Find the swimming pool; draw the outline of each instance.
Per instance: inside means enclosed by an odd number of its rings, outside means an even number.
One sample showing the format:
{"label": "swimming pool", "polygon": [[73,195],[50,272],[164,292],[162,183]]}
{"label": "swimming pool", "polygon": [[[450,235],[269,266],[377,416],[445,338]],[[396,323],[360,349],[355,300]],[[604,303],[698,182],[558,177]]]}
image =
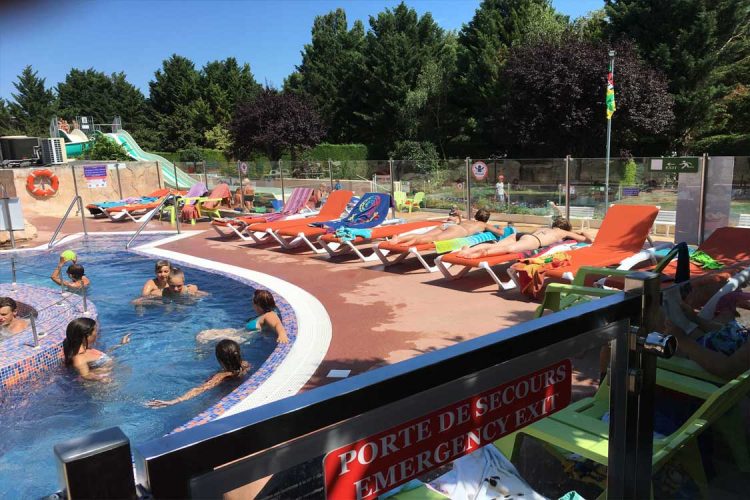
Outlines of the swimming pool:
{"label": "swimming pool", "polygon": [[[112,385],[83,384],[68,370],[60,368],[35,381],[20,384],[0,394],[0,428],[4,429],[0,447],[0,496],[5,498],[36,497],[55,491],[58,486],[52,448],[55,443],[112,426],[120,426],[134,444],[160,436],[187,422],[237,387],[238,383],[225,385],[184,403],[156,410],[145,407],[142,403],[153,398],[171,398],[204,381],[218,369],[213,352],[213,344],[198,344],[194,337],[201,329],[240,327],[251,313],[252,286],[221,276],[189,268],[185,268],[187,282],[196,284],[211,294],[191,305],[173,304],[136,307],[129,302],[139,294],[144,281],[153,275],[154,259],[122,251],[125,240],[122,236],[97,236],[55,248],[55,252],[19,252],[17,256],[18,282],[55,287],[49,277],[61,250],[70,248],[77,252],[92,283],[88,297],[97,307],[101,329],[98,347],[105,349],[116,345],[124,334],[132,333],[131,343],[113,352],[115,360]],[[243,356],[258,370],[277,347],[274,338],[256,335],[242,345]],[[0,281],[10,282],[8,256],[2,256],[0,264]]]}

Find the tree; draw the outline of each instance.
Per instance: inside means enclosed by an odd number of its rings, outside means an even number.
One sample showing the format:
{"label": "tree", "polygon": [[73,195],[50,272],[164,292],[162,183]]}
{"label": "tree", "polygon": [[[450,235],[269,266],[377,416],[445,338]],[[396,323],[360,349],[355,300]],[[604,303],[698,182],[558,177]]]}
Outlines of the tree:
{"label": "tree", "polygon": [[401,2],[394,10],[387,9],[374,17],[370,17],[370,30],[366,36],[365,60],[366,69],[363,75],[363,102],[357,114],[367,126],[359,131],[356,139],[366,142],[376,142],[375,146],[384,152],[397,141],[410,139],[409,130],[413,130],[412,124],[393,119],[403,116],[400,112],[405,104],[407,93],[415,88],[419,76],[427,62],[439,60],[445,48],[445,33],[434,21],[429,12],[420,18],[415,11]]}
{"label": "tree", "polygon": [[544,33],[549,33],[549,38],[558,38],[567,23],[567,18],[557,15],[548,0],[484,0],[469,23],[460,31],[456,84],[453,98],[458,109],[463,109],[467,120],[474,118],[476,125],[476,131],[466,130],[471,135],[491,145],[496,132],[495,110],[503,97],[501,74],[509,49],[516,44],[534,40],[538,41],[547,39]]}
{"label": "tree", "polygon": [[45,88],[45,79],[39,77],[29,64],[23,70],[14,86],[17,92],[11,94],[14,101],[9,104],[9,110],[13,121],[19,129],[27,135],[45,137],[49,134],[48,130],[50,119],[56,114],[55,97],[52,91]]}
{"label": "tree", "polygon": [[18,131],[14,124],[13,120],[8,104],[4,99],[0,98],[0,135],[14,135],[18,133]]}
{"label": "tree", "polygon": [[92,147],[84,153],[83,158],[90,160],[107,160],[128,161],[132,160],[125,150],[123,146],[106,136],[98,135],[93,140]]}
{"label": "tree", "polygon": [[206,64],[200,72],[200,84],[201,94],[210,109],[210,125],[228,126],[238,104],[251,100],[261,90],[261,86],[257,83],[248,64],[240,66],[235,58],[231,57],[221,61],[213,61]]}
{"label": "tree", "polygon": [[349,31],[345,12],[342,8],[315,18],[312,29],[312,42],[304,46],[301,64],[285,83],[285,89],[297,93],[304,94],[305,98],[311,102],[319,113],[328,131],[329,139],[341,142],[349,141],[355,134],[355,130],[363,126],[354,111],[358,109],[362,98],[362,93],[356,90],[360,88],[359,81],[364,73],[364,56],[365,32],[363,24],[357,20]]}
{"label": "tree", "polygon": [[[607,46],[566,35],[561,41],[548,41],[513,47],[500,78],[506,83],[504,98],[499,108],[495,111],[499,134],[496,139],[508,154],[542,157],[570,154],[580,157],[601,157],[605,144],[605,91],[607,58]],[[612,146],[615,150],[639,148],[642,155],[649,152],[648,147],[661,152],[666,143],[666,135],[673,122],[673,101],[667,90],[667,81],[661,73],[649,68],[637,55],[633,45],[624,42],[617,45],[617,62],[615,86],[617,110],[613,118]]]}
{"label": "tree", "polygon": [[[733,66],[747,66],[748,48],[746,42],[748,37],[750,10],[745,1],[729,0],[693,0],[689,1],[649,0],[607,0],[605,8],[610,21],[609,32],[611,37],[632,37],[637,43],[640,54],[648,62],[665,73],[669,78],[669,90],[675,97],[675,108],[678,142],[682,149],[688,149],[697,135],[712,133],[703,129],[705,124],[712,121],[714,112],[722,113],[721,102],[732,90],[733,85],[727,85],[716,73],[734,73]],[[739,82],[746,85],[750,82],[746,80]]]}
{"label": "tree", "polygon": [[291,93],[282,93],[267,87],[252,101],[239,106],[231,126],[231,132],[234,142],[235,153],[238,158],[249,158],[253,153],[260,152],[276,162],[286,150],[290,152],[295,161],[302,151],[318,144],[325,134],[321,121],[314,109],[300,97]]}

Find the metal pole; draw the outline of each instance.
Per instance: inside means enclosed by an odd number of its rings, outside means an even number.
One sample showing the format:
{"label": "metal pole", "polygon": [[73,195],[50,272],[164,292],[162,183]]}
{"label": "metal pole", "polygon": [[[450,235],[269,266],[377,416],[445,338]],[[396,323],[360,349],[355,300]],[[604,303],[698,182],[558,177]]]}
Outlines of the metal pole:
{"label": "metal pole", "polygon": [[[241,164],[241,160],[237,160],[238,183],[239,185],[242,190],[242,185],[241,180],[242,182]],[[244,201],[244,198],[243,197],[242,208],[243,213],[245,209]]]}
{"label": "metal pole", "polygon": [[173,168],[175,185],[175,189],[179,191],[179,182],[177,176],[177,168],[176,163],[173,163]]}
{"label": "metal pole", "polygon": [[470,176],[470,168],[471,158],[466,157],[466,197],[467,195],[466,207],[467,219],[472,219],[471,208],[471,199]]}
{"label": "metal pole", "polygon": [[75,194],[76,198],[77,197],[81,196],[79,194],[76,176],[75,169],[75,165],[71,163],[71,171],[73,179]]}
{"label": "metal pole", "polygon": [[11,262],[12,278],[11,286],[15,291],[17,281],[16,270],[16,265],[15,256],[11,256]]}
{"label": "metal pole", "polygon": [[389,171],[391,182],[391,201],[393,205],[392,210],[392,218],[396,218],[394,197],[395,195],[395,183],[393,163],[393,159],[391,157],[389,160]]}
{"label": "metal pole", "polygon": [[175,197],[174,202],[175,215],[175,219],[176,229],[178,234],[181,234],[181,214],[182,213],[178,212],[180,198],[179,197]]}
{"label": "metal pole", "polygon": [[157,179],[158,187],[161,188],[162,188],[161,174],[161,166],[160,166],[158,161],[155,162],[156,166]]}
{"label": "metal pole", "polygon": [[30,322],[32,331],[34,346],[35,348],[39,346],[39,334],[38,334],[35,322],[34,316],[32,313],[30,316]]}
{"label": "metal pole", "polygon": [[[605,175],[605,215],[609,206],[609,183],[610,161],[611,124],[611,116],[607,120],[607,133],[606,152]],[[616,54],[614,50],[610,50],[609,53],[610,61],[609,68],[609,72],[614,78],[614,58]]]}
{"label": "metal pole", "polygon": [[83,311],[84,315],[88,312],[87,309],[87,299],[86,286],[84,286],[82,282],[81,285],[82,299]]}
{"label": "metal pole", "polygon": [[567,155],[565,159],[565,198],[566,212],[565,216],[567,220],[570,220],[570,178],[569,174],[570,170],[570,155]]}
{"label": "metal pole", "polygon": [[83,229],[85,237],[89,236],[88,235],[87,226],[85,216],[84,208],[82,204],[82,199],[79,195],[77,198],[78,207],[79,209],[82,222]]}
{"label": "metal pole", "polygon": [[207,161],[203,160],[203,169],[204,181],[207,188],[208,188],[208,180],[206,168],[206,162]]}
{"label": "metal pole", "polygon": [[115,163],[115,167],[116,175],[118,183],[118,190],[120,198],[121,199],[123,199],[123,194],[121,185],[121,181],[119,169],[119,163]]}
{"label": "metal pole", "polygon": [[701,159],[701,172],[700,189],[699,208],[698,231],[698,242],[703,244],[704,238],[705,225],[706,205],[706,185],[709,162],[708,154],[704,153]]}
{"label": "metal pole", "polygon": [[282,161],[281,158],[278,162],[279,170],[279,174],[281,178],[281,185],[282,203],[285,204],[285,200],[284,179],[284,174],[282,165]]}
{"label": "metal pole", "polygon": [[334,186],[332,172],[332,162],[330,158],[328,161],[328,165],[330,184],[331,190],[333,190]]}
{"label": "metal pole", "polygon": [[3,204],[3,211],[8,233],[12,248],[15,249],[16,247],[16,243],[13,229],[11,219],[9,205],[9,199],[3,185],[3,196],[2,200]]}

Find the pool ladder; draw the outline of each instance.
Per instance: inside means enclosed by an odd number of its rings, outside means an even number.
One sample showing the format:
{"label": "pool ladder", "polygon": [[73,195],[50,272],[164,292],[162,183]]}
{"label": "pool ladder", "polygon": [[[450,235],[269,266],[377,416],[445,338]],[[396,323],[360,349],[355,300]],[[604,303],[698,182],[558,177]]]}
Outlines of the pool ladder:
{"label": "pool ladder", "polygon": [[161,212],[161,210],[168,200],[173,200],[175,211],[175,221],[177,234],[181,234],[180,215],[177,211],[180,197],[174,194],[170,194],[164,198],[158,206],[145,216],[145,218],[132,237],[128,241],[125,246],[126,249],[129,249],[133,242],[139,235],[156,214]]}
{"label": "pool ladder", "polygon": [[47,246],[51,249],[54,245],[58,235],[71,212],[73,207],[77,204],[78,208],[81,218],[83,229],[84,234],[87,238],[88,235],[86,222],[85,217],[84,209],[82,203],[82,198],[79,196],[75,196],[72,200],[59,224],[53,234]]}

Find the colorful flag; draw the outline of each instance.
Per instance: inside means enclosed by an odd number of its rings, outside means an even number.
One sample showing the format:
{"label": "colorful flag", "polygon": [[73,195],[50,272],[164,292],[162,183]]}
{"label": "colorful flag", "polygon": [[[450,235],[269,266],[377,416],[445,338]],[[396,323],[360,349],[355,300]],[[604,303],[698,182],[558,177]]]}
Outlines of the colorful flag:
{"label": "colorful flag", "polygon": [[613,74],[610,70],[607,77],[606,103],[607,112],[607,118],[609,121],[616,110],[615,100],[614,85]]}

